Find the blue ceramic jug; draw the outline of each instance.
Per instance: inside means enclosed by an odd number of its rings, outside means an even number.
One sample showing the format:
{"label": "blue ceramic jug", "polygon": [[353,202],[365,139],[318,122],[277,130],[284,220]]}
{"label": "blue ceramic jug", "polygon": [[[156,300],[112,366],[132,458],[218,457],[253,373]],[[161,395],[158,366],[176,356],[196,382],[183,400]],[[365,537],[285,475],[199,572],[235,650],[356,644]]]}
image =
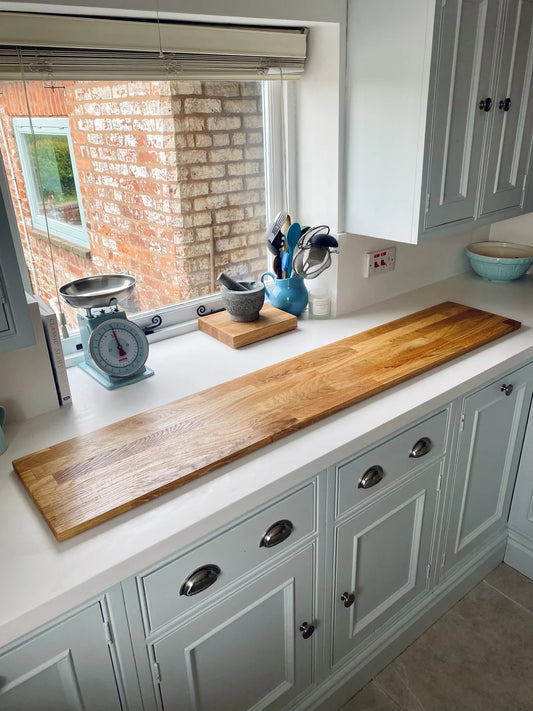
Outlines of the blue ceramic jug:
{"label": "blue ceramic jug", "polygon": [[[308,301],[308,293],[303,279],[298,275],[283,279],[278,279],[270,272],[266,272],[261,275],[261,280],[265,287],[265,292],[270,304],[274,307],[297,316],[301,314],[307,305]],[[266,276],[270,276],[274,283],[270,288],[265,284],[264,280]]]}

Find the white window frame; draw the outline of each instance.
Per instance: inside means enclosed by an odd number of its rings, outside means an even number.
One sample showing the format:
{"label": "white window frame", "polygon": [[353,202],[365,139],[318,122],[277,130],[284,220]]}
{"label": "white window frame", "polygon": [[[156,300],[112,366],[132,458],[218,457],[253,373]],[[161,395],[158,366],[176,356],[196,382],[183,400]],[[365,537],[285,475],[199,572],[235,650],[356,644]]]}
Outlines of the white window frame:
{"label": "white window frame", "polygon": [[[34,118],[14,118],[12,122],[29,203],[34,228],[44,232],[50,231],[50,234],[87,249],[90,247],[83,210],[82,200],[69,125],[68,117],[51,118],[45,117]],[[81,221],[81,227],[70,225],[55,219],[46,213],[46,205],[44,206],[45,214],[39,213],[39,195],[41,191],[36,182],[24,136],[34,135],[66,136],[68,143]]]}

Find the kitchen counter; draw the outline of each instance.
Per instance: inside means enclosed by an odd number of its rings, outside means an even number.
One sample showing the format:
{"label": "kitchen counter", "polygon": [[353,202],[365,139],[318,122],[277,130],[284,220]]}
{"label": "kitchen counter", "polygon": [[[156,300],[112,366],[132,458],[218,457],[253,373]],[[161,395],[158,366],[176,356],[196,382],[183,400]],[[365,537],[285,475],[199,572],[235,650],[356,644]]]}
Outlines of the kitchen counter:
{"label": "kitchen counter", "polygon": [[[152,345],[148,364],[156,371],[154,377],[116,391],[106,391],[78,368],[68,370],[74,404],[6,429],[8,451],[0,457],[0,561],[3,583],[0,589],[0,646],[29,631],[99,593],[137,571],[174,552],[308,478],[313,474],[431,411],[482,382],[533,358],[533,275],[509,284],[491,284],[467,273],[403,295],[348,316],[322,321],[299,320],[298,329],[236,351],[198,331]],[[297,432],[63,543],[57,542],[12,469],[11,460],[37,450],[191,394],[446,300],[451,300],[522,321],[520,330]]]}

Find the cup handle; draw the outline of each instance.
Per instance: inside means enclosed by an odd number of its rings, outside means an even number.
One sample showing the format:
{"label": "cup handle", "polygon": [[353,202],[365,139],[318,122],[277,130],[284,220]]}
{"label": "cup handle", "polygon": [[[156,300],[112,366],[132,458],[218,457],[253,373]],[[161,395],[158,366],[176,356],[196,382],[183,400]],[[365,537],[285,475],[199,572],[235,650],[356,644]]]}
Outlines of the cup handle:
{"label": "cup handle", "polygon": [[270,272],[266,272],[261,275],[260,279],[264,286],[266,295],[269,299],[270,295],[270,294],[266,285],[264,282],[264,277],[269,276],[274,280],[277,278]]}
{"label": "cup handle", "polygon": [[5,416],[6,412],[4,407],[2,406],[0,406],[0,426],[1,428],[4,424],[5,420]]}

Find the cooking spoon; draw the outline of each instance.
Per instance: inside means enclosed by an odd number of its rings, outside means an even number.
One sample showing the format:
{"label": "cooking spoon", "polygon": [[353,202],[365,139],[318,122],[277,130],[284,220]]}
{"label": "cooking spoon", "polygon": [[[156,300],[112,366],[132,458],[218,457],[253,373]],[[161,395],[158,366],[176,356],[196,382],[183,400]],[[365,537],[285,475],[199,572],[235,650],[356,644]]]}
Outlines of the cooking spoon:
{"label": "cooking spoon", "polygon": [[291,277],[292,267],[293,252],[296,245],[297,245],[301,235],[301,227],[299,223],[295,222],[290,225],[287,233],[286,238],[288,249],[288,257],[287,276]]}

